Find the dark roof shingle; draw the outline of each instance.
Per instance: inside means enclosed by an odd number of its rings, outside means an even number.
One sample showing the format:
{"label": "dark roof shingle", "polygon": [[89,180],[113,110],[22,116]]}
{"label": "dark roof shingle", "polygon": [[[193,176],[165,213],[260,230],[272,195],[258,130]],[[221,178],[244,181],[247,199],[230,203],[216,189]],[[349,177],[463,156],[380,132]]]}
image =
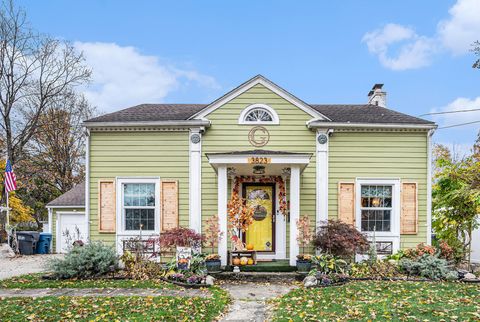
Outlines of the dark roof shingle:
{"label": "dark roof shingle", "polygon": [[[350,104],[346,105],[336,104],[311,104],[312,108],[327,117],[333,122],[346,123],[376,123],[387,124],[391,123],[404,124],[435,124],[433,122],[398,112],[390,109],[368,104]],[[205,104],[142,104],[87,120],[86,123],[95,122],[134,122],[171,121],[185,121],[209,105]]]}
{"label": "dark roof shingle", "polygon": [[142,104],[107,114],[87,120],[86,122],[127,122],[156,121],[177,121],[186,120],[191,116],[204,108],[207,104]]}
{"label": "dark roof shingle", "polygon": [[69,206],[67,207],[75,206],[79,206],[84,207],[85,203],[85,184],[86,183],[82,182],[73,187],[73,188],[52,201],[47,204],[47,207],[56,207]]}
{"label": "dark roof shingle", "polygon": [[313,104],[312,107],[319,112],[329,118],[332,122],[349,123],[382,123],[386,124],[390,123],[407,124],[434,124],[434,122],[429,121],[405,114],[386,108],[375,105],[367,104],[353,104],[345,105],[335,104],[325,105]]}

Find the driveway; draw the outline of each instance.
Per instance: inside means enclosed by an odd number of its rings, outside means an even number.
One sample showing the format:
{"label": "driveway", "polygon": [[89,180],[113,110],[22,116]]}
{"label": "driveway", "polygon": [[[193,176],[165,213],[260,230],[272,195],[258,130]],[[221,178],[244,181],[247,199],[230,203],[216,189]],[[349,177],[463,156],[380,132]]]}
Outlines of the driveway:
{"label": "driveway", "polygon": [[12,277],[26,274],[43,272],[47,271],[46,265],[48,261],[53,258],[60,258],[64,256],[60,254],[47,254],[45,255],[19,256],[11,258],[0,258],[0,280]]}

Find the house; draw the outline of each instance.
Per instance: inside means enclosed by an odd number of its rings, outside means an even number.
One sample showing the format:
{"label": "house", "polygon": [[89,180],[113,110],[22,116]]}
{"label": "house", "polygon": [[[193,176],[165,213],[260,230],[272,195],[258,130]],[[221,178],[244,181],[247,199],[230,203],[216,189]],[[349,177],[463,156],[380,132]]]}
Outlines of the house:
{"label": "house", "polygon": [[[227,231],[227,203],[232,193],[237,193],[255,208],[255,221],[244,236],[245,241],[254,245],[260,259],[288,259],[293,266],[298,253],[296,220],[306,213],[314,224],[328,219],[338,218],[375,237],[380,252],[387,253],[416,245],[421,242],[430,243],[431,191],[430,181],[431,137],[437,125],[432,122],[397,112],[386,107],[386,94],[378,83],[370,91],[366,104],[326,105],[308,104],[261,75],[251,79],[209,104],[143,104],[91,119],[84,122],[88,134],[84,199],[77,195],[82,189],[81,185],[49,204],[51,226],[56,227],[56,239],[61,238],[61,231],[78,224],[86,238],[115,244],[120,253],[125,239],[138,235],[151,236],[173,227],[186,226],[201,232],[206,219],[215,214],[219,214],[221,230]],[[230,241],[226,237],[220,241],[219,252],[225,265]],[[61,242],[57,242],[57,250],[61,250]]]}

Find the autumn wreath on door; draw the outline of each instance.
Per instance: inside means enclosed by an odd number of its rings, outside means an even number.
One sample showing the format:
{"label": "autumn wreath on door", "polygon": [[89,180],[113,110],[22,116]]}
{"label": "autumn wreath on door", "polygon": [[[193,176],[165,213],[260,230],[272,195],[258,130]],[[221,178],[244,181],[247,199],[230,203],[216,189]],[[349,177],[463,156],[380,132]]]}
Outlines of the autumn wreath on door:
{"label": "autumn wreath on door", "polygon": [[278,189],[277,198],[279,205],[279,211],[282,215],[286,215],[288,210],[286,197],[286,193],[285,182],[281,176],[267,176],[263,177],[245,176],[237,176],[234,180],[232,195],[235,198],[239,198],[240,190],[240,185],[245,182],[252,183],[274,183],[278,185]]}

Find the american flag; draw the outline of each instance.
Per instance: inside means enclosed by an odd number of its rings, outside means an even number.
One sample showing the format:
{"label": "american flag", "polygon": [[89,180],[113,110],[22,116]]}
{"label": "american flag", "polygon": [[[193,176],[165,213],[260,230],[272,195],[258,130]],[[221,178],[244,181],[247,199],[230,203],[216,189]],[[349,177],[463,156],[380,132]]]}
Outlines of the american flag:
{"label": "american flag", "polygon": [[17,190],[16,189],[17,185],[16,184],[16,177],[13,171],[13,169],[10,160],[7,160],[5,171],[5,189],[7,193],[11,191]]}

